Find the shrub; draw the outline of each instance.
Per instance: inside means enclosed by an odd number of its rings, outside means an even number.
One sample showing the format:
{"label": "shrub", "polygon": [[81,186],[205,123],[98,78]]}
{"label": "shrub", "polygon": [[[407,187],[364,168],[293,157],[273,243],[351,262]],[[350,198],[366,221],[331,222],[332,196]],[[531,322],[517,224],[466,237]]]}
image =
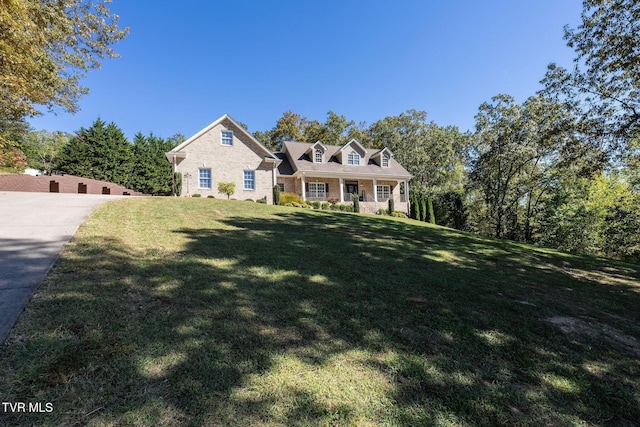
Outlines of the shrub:
{"label": "shrub", "polygon": [[391,196],[388,200],[388,209],[387,211],[389,215],[392,215],[395,210],[394,201],[394,200]]}
{"label": "shrub", "polygon": [[267,203],[266,197],[256,200],[256,203],[265,204]]}
{"label": "shrub", "polygon": [[324,210],[329,210],[331,205],[330,204],[329,202],[322,202],[321,205],[321,209]]}
{"label": "shrub", "polygon": [[211,195],[208,195],[207,198],[215,199],[215,196]]}
{"label": "shrub", "polygon": [[435,224],[436,223],[432,199],[431,196],[428,196],[427,199],[428,215],[428,219],[429,223]]}
{"label": "shrub", "polygon": [[280,193],[280,203],[285,205],[288,203],[294,203],[294,202],[300,205],[304,204],[304,203],[303,199],[299,196],[293,193],[292,193],[282,192],[284,193]]}
{"label": "shrub", "polygon": [[338,205],[334,204],[330,204],[329,209],[333,211],[338,210]]}
{"label": "shrub", "polygon": [[332,205],[336,204],[339,200],[339,199],[335,197],[331,197],[327,199],[328,203],[332,204]]}
{"label": "shrub", "polygon": [[406,218],[407,216],[404,212],[400,211],[393,211],[391,215],[391,216],[395,217]]}
{"label": "shrub", "polygon": [[287,203],[285,204],[284,205],[284,206],[289,207],[293,207],[293,204],[291,203]]}
{"label": "shrub", "polygon": [[349,204],[350,205],[345,205],[345,211],[348,212],[354,212],[354,210],[353,205]]}
{"label": "shrub", "polygon": [[353,193],[353,208],[355,213],[359,213],[360,212],[359,205],[359,197],[357,193]]}
{"label": "shrub", "polygon": [[250,198],[248,198],[243,201],[247,202],[254,202],[254,200]]}
{"label": "shrub", "polygon": [[341,205],[337,205],[339,210],[341,211],[345,211],[346,206],[343,204],[339,204]]}
{"label": "shrub", "polygon": [[419,220],[418,198],[417,198],[416,194],[412,192],[410,196],[410,218]]}
{"label": "shrub", "polygon": [[222,182],[218,183],[218,191],[219,193],[227,195],[228,199],[230,199],[230,196],[234,194],[235,192],[235,183],[233,182]]}
{"label": "shrub", "polygon": [[311,205],[313,208],[314,209],[320,209],[321,203],[322,202],[317,201],[313,201],[312,200]]}
{"label": "shrub", "polygon": [[182,173],[176,171],[173,175],[173,190],[174,196],[180,196],[182,191]]}
{"label": "shrub", "polygon": [[279,185],[274,185],[273,190],[273,204],[276,205],[280,205],[280,189]]}
{"label": "shrub", "polygon": [[196,194],[198,193],[194,194],[191,196],[194,198],[200,198],[201,196],[201,194]]}

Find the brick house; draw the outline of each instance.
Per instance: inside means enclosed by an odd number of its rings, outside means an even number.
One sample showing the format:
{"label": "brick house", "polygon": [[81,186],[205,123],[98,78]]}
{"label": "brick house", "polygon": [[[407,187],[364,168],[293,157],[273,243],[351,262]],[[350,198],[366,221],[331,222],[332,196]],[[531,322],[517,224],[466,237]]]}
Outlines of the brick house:
{"label": "brick house", "polygon": [[389,149],[367,149],[354,139],[342,146],[326,145],[319,141],[314,144],[288,141],[283,144],[281,152],[272,153],[227,114],[220,118],[166,154],[174,169],[183,175],[182,195],[197,193],[222,197],[217,191],[217,182],[236,182],[235,198],[241,199],[266,197],[268,202],[272,204],[272,187],[277,184],[283,192],[295,193],[307,201],[330,201],[338,203],[352,202],[353,194],[358,195],[362,212],[374,212],[381,208],[387,208],[388,198],[393,198],[396,210],[408,211],[408,182],[412,176],[397,162]]}

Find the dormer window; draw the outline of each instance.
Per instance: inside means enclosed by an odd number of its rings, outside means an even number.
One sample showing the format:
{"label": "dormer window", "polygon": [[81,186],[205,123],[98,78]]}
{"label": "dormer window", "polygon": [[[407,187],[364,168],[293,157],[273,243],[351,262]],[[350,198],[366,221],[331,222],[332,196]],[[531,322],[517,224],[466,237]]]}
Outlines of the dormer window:
{"label": "dormer window", "polygon": [[323,163],[323,154],[322,150],[318,149],[315,149],[314,152],[314,163]]}
{"label": "dormer window", "polygon": [[359,165],[360,163],[360,155],[356,152],[353,151],[348,154],[348,164],[351,165]]}
{"label": "dormer window", "polygon": [[382,155],[381,166],[385,168],[389,167],[389,158]]}

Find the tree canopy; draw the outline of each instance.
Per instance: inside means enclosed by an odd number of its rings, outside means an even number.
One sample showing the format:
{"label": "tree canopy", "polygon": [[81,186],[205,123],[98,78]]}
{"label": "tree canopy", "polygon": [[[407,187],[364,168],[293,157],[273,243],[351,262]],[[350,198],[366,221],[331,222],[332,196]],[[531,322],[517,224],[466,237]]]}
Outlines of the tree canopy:
{"label": "tree canopy", "polygon": [[6,139],[6,131],[16,122],[39,113],[39,106],[50,108],[58,107],[71,112],[77,111],[79,98],[89,91],[80,85],[80,80],[88,70],[98,68],[105,57],[113,58],[117,56],[111,46],[126,36],[129,30],[118,28],[118,15],[112,14],[106,4],[110,1],[68,0],[0,0],[0,140]]}
{"label": "tree canopy", "polygon": [[545,86],[543,93],[566,102],[581,120],[583,131],[586,137],[592,140],[597,139],[601,145],[614,150],[625,147],[629,142],[638,137],[640,130],[640,3],[636,0],[584,0],[580,26],[575,29],[565,27],[565,38],[569,47],[573,48],[576,53],[573,70],[568,70],[555,64],[550,64],[543,82]]}

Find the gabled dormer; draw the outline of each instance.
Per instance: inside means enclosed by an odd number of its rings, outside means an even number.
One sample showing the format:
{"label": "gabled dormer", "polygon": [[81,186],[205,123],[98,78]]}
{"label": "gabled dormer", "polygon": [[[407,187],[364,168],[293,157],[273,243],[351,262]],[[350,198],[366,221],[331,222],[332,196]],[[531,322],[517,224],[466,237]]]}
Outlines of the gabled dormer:
{"label": "gabled dormer", "polygon": [[328,161],[326,154],[327,154],[327,148],[321,141],[317,141],[316,143],[312,145],[306,152],[311,162],[320,164]]}
{"label": "gabled dormer", "polygon": [[379,167],[386,168],[390,167],[391,159],[393,157],[393,153],[386,147],[381,150],[375,153],[371,156],[371,160],[375,162]]}
{"label": "gabled dormer", "polygon": [[355,139],[353,139],[342,147],[338,151],[335,155],[342,165],[360,166],[364,165],[364,160],[366,156],[366,148],[360,143]]}

